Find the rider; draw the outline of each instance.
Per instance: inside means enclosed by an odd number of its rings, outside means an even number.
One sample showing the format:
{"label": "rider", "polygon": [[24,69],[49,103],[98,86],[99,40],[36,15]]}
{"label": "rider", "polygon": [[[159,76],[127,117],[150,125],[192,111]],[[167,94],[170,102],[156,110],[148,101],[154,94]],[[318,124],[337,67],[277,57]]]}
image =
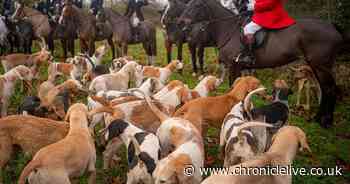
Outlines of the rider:
{"label": "rider", "polygon": [[126,13],[124,15],[130,18],[131,18],[134,13],[136,12],[136,14],[137,18],[141,21],[144,21],[144,17],[142,12],[141,9],[144,6],[148,5],[148,1],[146,0],[129,0]]}
{"label": "rider", "polygon": [[2,4],[3,8],[1,14],[5,16],[5,17],[9,17],[10,16],[14,13],[15,9],[14,1],[10,0],[4,0]]}
{"label": "rider", "polygon": [[90,7],[90,9],[94,15],[97,15],[97,12],[101,9],[103,8],[103,0],[92,0]]}
{"label": "rider", "polygon": [[283,6],[287,0],[256,0],[250,2],[247,6],[248,11],[253,11],[252,21],[245,26],[243,32],[244,30],[244,37],[243,41],[244,43],[244,47],[242,51],[243,59],[239,61],[245,62],[252,65],[255,61],[253,50],[253,46],[255,42],[255,38],[254,36],[256,32],[263,28],[268,29],[282,29],[287,27],[293,24],[295,24],[295,20],[290,17],[286,11]]}

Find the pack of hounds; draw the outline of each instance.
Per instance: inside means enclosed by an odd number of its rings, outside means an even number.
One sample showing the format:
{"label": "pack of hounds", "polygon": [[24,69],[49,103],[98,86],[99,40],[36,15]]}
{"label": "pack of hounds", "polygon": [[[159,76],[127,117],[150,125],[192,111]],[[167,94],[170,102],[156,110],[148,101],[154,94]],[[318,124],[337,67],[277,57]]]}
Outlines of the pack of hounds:
{"label": "pack of hounds", "polygon": [[[184,173],[184,169],[190,165],[197,171],[205,165],[206,152],[204,147],[208,128],[212,127],[220,129],[220,159],[224,162],[224,167],[232,169],[242,166],[249,167],[284,166],[291,165],[299,149],[311,152],[303,129],[288,125],[289,108],[288,97],[292,92],[284,80],[277,80],[273,83],[272,95],[268,95],[267,90],[256,77],[250,76],[238,78],[227,93],[219,96],[210,96],[224,81],[212,75],[202,77],[196,87],[191,90],[184,82],[177,80],[170,80],[171,74],[184,67],[182,62],[175,60],[163,67],[143,66],[130,57],[114,59],[109,69],[101,62],[108,49],[106,45],[101,45],[92,57],[81,54],[62,62],[54,62],[50,53],[44,47],[38,52],[31,55],[21,54],[13,54],[0,58],[6,73],[0,76],[1,117],[0,124],[0,166],[3,171],[14,153],[13,145],[17,145],[27,154],[32,156],[32,160],[25,166],[18,180],[19,184],[29,183],[36,184],[67,184],[86,173],[88,173],[88,184],[96,183],[96,157],[95,139],[101,138],[105,149],[103,153],[103,169],[118,167],[115,161],[120,159],[117,153],[124,145],[127,149],[127,183],[134,184],[140,183],[147,184],[194,184],[198,183],[213,184],[237,184],[250,183],[269,184],[292,183],[292,177],[283,175],[249,176],[212,175],[205,178],[198,171],[189,176]],[[14,94],[16,81],[23,81],[28,93],[18,108],[18,115],[7,116],[10,99]],[[300,67],[296,72],[300,92],[306,82],[308,91],[314,81],[312,75],[306,67]],[[254,107],[252,96],[259,96],[269,102],[262,107]],[[41,68],[48,65],[47,81],[39,81]],[[37,96],[29,96],[33,89],[35,78]],[[85,104],[78,102],[77,96],[84,97]],[[67,80],[58,84],[58,76]],[[309,108],[309,103],[304,108]]]}

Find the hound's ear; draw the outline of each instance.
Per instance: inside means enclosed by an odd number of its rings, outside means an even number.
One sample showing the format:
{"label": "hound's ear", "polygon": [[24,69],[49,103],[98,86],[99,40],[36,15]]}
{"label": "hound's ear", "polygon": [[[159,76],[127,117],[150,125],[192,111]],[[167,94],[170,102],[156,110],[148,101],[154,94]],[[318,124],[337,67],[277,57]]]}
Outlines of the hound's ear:
{"label": "hound's ear", "polygon": [[217,85],[216,84],[216,79],[210,79],[209,81],[208,79],[207,87],[209,91],[214,91],[215,90]]}
{"label": "hound's ear", "polygon": [[182,103],[184,104],[192,99],[189,98],[189,92],[186,88],[182,88],[182,90],[181,88],[179,92],[180,98]]}
{"label": "hound's ear", "polygon": [[307,139],[305,134],[300,128],[296,128],[298,129],[297,131],[297,135],[299,140],[300,146],[300,151],[304,151],[305,150],[309,152],[310,153],[312,153],[312,151],[309,146],[307,142]]}
{"label": "hound's ear", "polygon": [[153,94],[155,92],[157,85],[157,81],[156,83],[155,79],[151,78],[153,79],[150,79],[151,87],[150,85],[150,90]]}
{"label": "hound's ear", "polygon": [[192,184],[193,182],[193,176],[186,176],[184,173],[184,167],[193,165],[190,158],[189,159],[188,155],[182,154],[176,158],[174,165],[175,173],[176,180],[179,181],[176,183],[187,184]]}
{"label": "hound's ear", "polygon": [[233,88],[243,79],[240,77],[236,79],[231,87]]}

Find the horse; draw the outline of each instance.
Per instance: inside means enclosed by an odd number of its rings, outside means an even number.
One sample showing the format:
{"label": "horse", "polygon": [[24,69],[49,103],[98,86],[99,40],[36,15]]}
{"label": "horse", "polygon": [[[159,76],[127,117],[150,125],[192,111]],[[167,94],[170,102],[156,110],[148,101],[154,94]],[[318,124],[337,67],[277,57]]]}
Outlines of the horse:
{"label": "horse", "polygon": [[219,61],[225,64],[225,68],[230,70],[230,83],[232,84],[235,79],[240,76],[241,69],[250,69],[269,68],[276,67],[288,64],[298,60],[301,53],[304,55],[306,61],[312,68],[321,87],[322,93],[321,105],[316,117],[321,126],[325,128],[332,126],[333,118],[333,113],[335,109],[336,99],[336,85],[332,70],[338,50],[343,42],[342,36],[332,23],[326,23],[317,19],[308,19],[298,20],[296,24],[280,30],[266,30],[268,35],[263,45],[255,50],[256,63],[252,65],[246,65],[235,61],[240,52],[240,45],[241,27],[239,17],[235,15],[221,5],[215,0],[192,0],[188,5],[177,22],[182,26],[190,25],[194,23],[206,21],[211,23],[216,29],[212,32],[219,49]]}
{"label": "horse", "polygon": [[210,33],[212,28],[206,23],[200,23],[191,25],[191,29],[184,31],[177,25],[176,20],[182,13],[186,6],[186,4],[181,0],[170,0],[167,8],[163,16],[163,26],[165,29],[165,42],[167,54],[167,59],[170,63],[172,56],[172,45],[175,43],[178,48],[178,54],[177,56],[179,60],[182,60],[182,48],[184,43],[188,43],[191,56],[192,65],[194,74],[198,73],[197,64],[196,65],[197,60],[196,56],[198,55],[201,72],[203,75],[204,71],[204,47],[213,47],[216,45],[211,37]]}
{"label": "horse", "polygon": [[[12,19],[16,20],[17,19],[22,19],[26,18],[32,25],[34,32],[34,36],[36,39],[40,39],[45,46],[48,41],[49,43],[49,35],[51,32],[51,28],[49,22],[48,16],[43,14],[39,11],[25,6],[22,4],[18,4],[17,3],[15,12],[12,16]],[[49,49],[52,51],[52,48]]]}
{"label": "horse", "polygon": [[22,52],[27,54],[31,54],[32,50],[31,50],[34,32],[33,31],[32,25],[29,21],[22,19],[24,20],[12,21],[11,19],[5,18],[5,23],[8,29],[8,33],[7,37],[8,45],[7,49],[10,53],[14,53],[15,47],[17,52]]}
{"label": "horse", "polygon": [[212,39],[211,31],[214,27],[210,27],[207,23],[203,22],[205,23],[199,23],[195,24],[190,28],[188,33],[186,33],[186,40],[189,46],[189,49],[191,54],[191,58],[194,75],[198,73],[197,64],[197,56],[199,62],[201,75],[205,74],[204,67],[204,56],[205,48],[210,47],[216,47],[216,43],[215,43],[214,39]]}
{"label": "horse", "polygon": [[95,51],[95,41],[107,40],[110,47],[112,51],[112,57],[115,58],[115,48],[114,44],[112,40],[113,39],[113,35],[111,31],[105,30],[97,32],[97,25],[95,16],[90,13],[83,10],[67,2],[63,8],[59,21],[59,24],[64,25],[72,24],[76,26],[77,31],[81,46],[81,50],[83,53],[87,52],[91,57]]}
{"label": "horse", "polygon": [[91,57],[95,51],[96,29],[96,21],[94,16],[88,12],[86,12],[83,10],[70,3],[66,3],[63,8],[61,15],[59,19],[59,24],[65,26],[71,23],[75,25],[77,30],[78,36],[80,41],[81,51],[83,53],[87,52]]}
{"label": "horse", "polygon": [[[154,24],[148,21],[143,21],[139,23],[139,26],[135,27],[132,26],[130,21],[127,17],[122,15],[115,11],[110,8],[102,8],[97,14],[97,18],[98,22],[103,23],[108,23],[112,26],[113,34],[113,42],[117,47],[117,57],[126,56],[128,51],[128,44],[137,44],[142,43],[143,47],[145,51],[148,56],[148,63],[152,65],[154,62],[156,54],[157,56],[156,35],[156,29]],[[131,33],[136,32],[132,29],[138,29],[136,30],[139,34],[139,39],[135,39],[137,38]]]}
{"label": "horse", "polygon": [[52,42],[48,43],[50,44],[54,51],[54,40],[59,39],[61,43],[63,50],[63,58],[67,58],[69,52],[73,58],[74,54],[75,56],[75,41],[78,37],[75,24],[72,22],[67,22],[67,24],[63,25],[59,24],[59,18],[63,8],[60,4],[61,3],[56,3],[51,11],[52,15],[53,15],[50,21],[50,25],[52,29],[50,36]]}

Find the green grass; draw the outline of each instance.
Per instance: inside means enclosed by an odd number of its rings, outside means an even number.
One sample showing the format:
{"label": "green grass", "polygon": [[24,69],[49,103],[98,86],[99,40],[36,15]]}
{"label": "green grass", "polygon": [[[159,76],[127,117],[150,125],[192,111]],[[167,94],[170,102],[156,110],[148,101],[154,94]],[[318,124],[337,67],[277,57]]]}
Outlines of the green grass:
{"label": "green grass", "polygon": [[[311,113],[294,113],[294,109],[290,117],[290,124],[301,127],[306,132],[313,154],[299,153],[294,163],[294,167],[311,167],[315,166],[324,167],[334,167],[338,164],[345,164],[349,169],[350,161],[350,145],[349,132],[350,126],[349,122],[350,118],[350,99],[345,99],[337,104],[335,115],[335,124],[334,128],[328,129],[323,129],[316,123],[308,120],[308,116],[313,115],[317,109],[317,105],[312,107]],[[98,155],[96,166],[98,169],[97,180],[97,184],[102,184],[109,183],[114,180],[125,182],[127,168],[125,158],[125,150],[120,150],[119,154],[124,159],[115,168],[105,171],[102,168],[102,153],[103,149],[99,145],[97,149]],[[350,183],[350,175],[348,169],[344,176],[339,177],[331,176],[326,177],[304,176],[293,176],[293,183],[318,184],[341,184]],[[17,154],[2,174],[5,176],[5,183],[8,184],[14,183],[18,177],[29,157],[22,154]],[[291,72],[284,68],[261,70],[257,71],[257,77],[262,80],[263,84],[267,87],[271,89],[271,85],[274,80],[280,78],[289,80]],[[186,46],[184,49],[185,67],[183,74],[176,73],[170,78],[181,80],[188,84],[192,88],[198,83],[198,79],[192,76],[192,71],[189,59],[189,54]],[[166,55],[163,43],[164,38],[160,30],[157,35],[158,47],[157,65],[166,65]],[[213,62],[217,56],[216,51],[211,48],[206,50],[205,56],[206,66],[208,71],[215,71],[217,67]],[[206,145],[206,152],[215,159],[212,166],[221,166],[222,162],[217,158],[218,152],[217,139],[214,138],[214,144],[210,144]],[[142,63],[146,63],[146,56],[144,51],[140,45],[136,45],[129,48],[129,55],[131,55]],[[24,97],[24,92],[17,92],[11,99],[11,111],[13,112]],[[225,93],[229,88],[228,82],[227,81],[212,95],[217,95]],[[209,129],[208,136],[212,138],[218,134],[219,130],[215,129]],[[296,98],[294,94],[289,100],[293,110]],[[109,63],[111,59],[110,52],[105,58],[104,62]],[[80,183],[88,183],[85,176],[80,179]],[[263,104],[262,100],[256,99],[256,104]],[[44,78],[47,76],[45,68],[42,72]],[[176,58],[176,52],[174,52],[173,58]]]}

